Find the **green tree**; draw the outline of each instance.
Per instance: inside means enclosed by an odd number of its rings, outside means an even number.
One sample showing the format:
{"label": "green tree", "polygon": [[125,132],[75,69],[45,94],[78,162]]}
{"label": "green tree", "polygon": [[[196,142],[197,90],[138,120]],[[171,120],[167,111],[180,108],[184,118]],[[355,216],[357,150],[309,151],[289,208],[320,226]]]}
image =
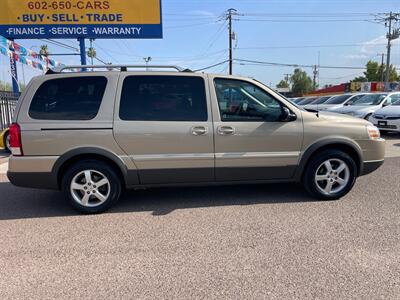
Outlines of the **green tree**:
{"label": "green tree", "polygon": [[289,84],[286,80],[282,80],[275,86],[278,88],[289,88]]}
{"label": "green tree", "polygon": [[312,79],[308,76],[306,72],[298,68],[296,68],[290,80],[292,84],[292,92],[296,95],[302,95],[309,92],[313,89],[313,84]]}
{"label": "green tree", "polygon": [[[9,92],[13,90],[12,85],[10,82],[0,81],[0,91],[9,91]],[[25,90],[26,86],[23,82],[19,82],[20,93],[21,92],[23,92]]]}
{"label": "green tree", "polygon": [[96,58],[97,54],[96,49],[92,47],[89,47],[87,52],[87,56],[91,59],[91,63],[93,66],[93,59]]}
{"label": "green tree", "polygon": [[351,81],[356,82],[367,82],[367,78],[363,76],[359,76],[357,77],[356,77]]}
{"label": "green tree", "polygon": [[[353,79],[352,81],[359,82],[378,82],[383,80],[384,81],[385,80],[386,72],[386,66],[384,63],[383,65],[371,60],[366,64],[366,71],[364,72],[364,76],[359,76]],[[390,65],[390,72],[389,81],[395,81],[399,80],[399,76],[397,73],[396,68],[392,65]]]}

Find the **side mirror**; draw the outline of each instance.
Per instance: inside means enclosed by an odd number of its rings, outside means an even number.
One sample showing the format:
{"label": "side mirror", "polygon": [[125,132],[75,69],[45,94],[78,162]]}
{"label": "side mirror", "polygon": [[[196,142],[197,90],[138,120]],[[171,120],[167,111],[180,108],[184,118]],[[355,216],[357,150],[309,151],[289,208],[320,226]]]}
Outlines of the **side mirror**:
{"label": "side mirror", "polygon": [[353,101],[350,101],[346,103],[345,102],[344,106],[349,106],[353,104]]}
{"label": "side mirror", "polygon": [[392,104],[386,101],[381,105],[384,107],[391,105]]}
{"label": "side mirror", "polygon": [[280,121],[285,122],[289,122],[293,121],[297,119],[297,116],[293,113],[286,107],[283,107],[282,109],[282,113],[280,119]]}

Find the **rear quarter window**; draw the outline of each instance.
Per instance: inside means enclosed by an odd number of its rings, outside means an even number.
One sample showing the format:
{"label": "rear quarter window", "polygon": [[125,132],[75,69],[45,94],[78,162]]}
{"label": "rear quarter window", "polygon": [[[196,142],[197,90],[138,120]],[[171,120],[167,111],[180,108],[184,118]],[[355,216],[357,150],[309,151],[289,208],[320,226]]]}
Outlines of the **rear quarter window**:
{"label": "rear quarter window", "polygon": [[32,100],[29,110],[29,116],[34,119],[43,120],[90,120],[96,117],[100,107],[104,94],[107,83],[107,78],[100,76],[90,76],[86,77],[80,77],[53,79],[47,81],[42,84],[36,92]]}

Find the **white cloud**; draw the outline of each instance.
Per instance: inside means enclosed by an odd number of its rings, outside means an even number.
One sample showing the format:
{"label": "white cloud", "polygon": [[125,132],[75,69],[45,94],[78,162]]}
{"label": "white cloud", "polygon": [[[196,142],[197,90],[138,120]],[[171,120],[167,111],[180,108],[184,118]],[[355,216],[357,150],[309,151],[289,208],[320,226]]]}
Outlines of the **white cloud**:
{"label": "white cloud", "polygon": [[210,17],[214,18],[217,17],[214,13],[209,11],[203,10],[192,10],[188,12],[190,13],[189,14],[197,15],[206,17]]}
{"label": "white cloud", "polygon": [[[378,56],[378,53],[386,53],[386,50],[387,40],[385,35],[382,35],[378,37],[362,43],[358,51],[355,53],[350,54],[345,56],[345,58],[352,60],[364,61],[368,59],[373,59],[373,58]],[[400,39],[399,39],[392,41],[392,45],[398,47],[400,44]]]}

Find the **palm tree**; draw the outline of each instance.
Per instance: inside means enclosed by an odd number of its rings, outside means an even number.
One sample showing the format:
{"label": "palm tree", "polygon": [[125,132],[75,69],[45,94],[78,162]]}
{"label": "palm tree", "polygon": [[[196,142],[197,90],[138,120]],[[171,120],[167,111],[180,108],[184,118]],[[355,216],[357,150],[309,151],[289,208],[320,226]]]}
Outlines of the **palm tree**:
{"label": "palm tree", "polygon": [[89,47],[87,53],[87,55],[90,59],[91,57],[91,63],[93,66],[93,60],[97,55],[96,49],[92,47]]}
{"label": "palm tree", "polygon": [[39,54],[43,56],[46,56],[46,58],[49,54],[48,45],[41,45],[40,48]]}
{"label": "palm tree", "polygon": [[48,49],[48,45],[41,45],[40,48],[39,54],[42,56],[46,57],[46,67],[48,70],[48,61],[47,59],[49,55],[50,54]]}

